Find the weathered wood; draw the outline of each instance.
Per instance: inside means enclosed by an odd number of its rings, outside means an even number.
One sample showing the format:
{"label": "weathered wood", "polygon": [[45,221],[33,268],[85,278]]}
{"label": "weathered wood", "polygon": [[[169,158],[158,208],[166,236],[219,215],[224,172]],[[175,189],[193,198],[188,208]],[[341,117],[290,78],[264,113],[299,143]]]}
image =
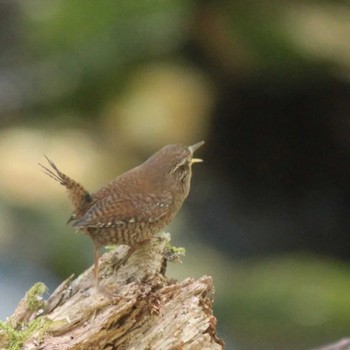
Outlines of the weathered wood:
{"label": "weathered wood", "polygon": [[315,350],[350,350],[350,338],[345,338],[343,339],[338,341],[338,342],[324,346],[320,348],[314,349]]}
{"label": "weathered wood", "polygon": [[[18,321],[18,316],[13,315],[11,326],[20,333],[36,321],[32,332],[28,332],[21,343],[24,350],[37,349],[54,350],[75,349],[192,349],[223,349],[223,343],[216,335],[216,319],[212,314],[213,290],[212,277],[204,276],[198,279],[188,278],[181,282],[171,281],[164,276],[169,248],[170,235],[163,233],[144,244],[129,257],[128,261],[122,261],[128,250],[127,246],[121,246],[104,254],[101,259],[100,279],[105,292],[101,292],[93,284],[92,267],[75,280],[71,278],[61,284],[45,303],[44,309],[28,312],[23,310],[23,300],[20,315],[25,314],[24,323]],[[4,329],[0,335],[0,349],[6,342],[9,347],[9,337]]]}

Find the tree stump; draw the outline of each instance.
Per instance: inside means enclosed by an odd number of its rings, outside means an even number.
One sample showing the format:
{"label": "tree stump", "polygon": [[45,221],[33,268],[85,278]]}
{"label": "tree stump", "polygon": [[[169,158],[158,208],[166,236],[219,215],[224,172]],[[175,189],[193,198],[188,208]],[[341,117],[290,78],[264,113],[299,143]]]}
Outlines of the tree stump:
{"label": "tree stump", "polygon": [[70,277],[59,286],[45,302],[41,296],[45,289],[43,285],[39,283],[31,289],[20,303],[15,312],[6,322],[0,324],[0,349],[43,349],[47,350],[110,349],[162,349],[199,349],[223,349],[223,341],[216,336],[216,319],[213,315],[212,308],[214,288],[211,277],[205,276],[198,279],[188,278],[181,282],[168,279],[165,275],[167,262],[177,256],[170,252],[170,234],[161,233],[144,244],[126,260],[122,258],[127,255],[128,247],[120,246],[103,254],[100,263],[100,283],[106,290],[113,291],[113,295],[102,292],[93,285],[93,271],[91,267],[77,278]]}

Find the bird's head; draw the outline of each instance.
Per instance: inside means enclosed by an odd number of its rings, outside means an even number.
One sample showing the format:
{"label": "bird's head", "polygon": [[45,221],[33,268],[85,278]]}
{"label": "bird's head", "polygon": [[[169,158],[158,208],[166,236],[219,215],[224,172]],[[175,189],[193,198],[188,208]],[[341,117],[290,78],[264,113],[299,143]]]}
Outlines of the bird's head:
{"label": "bird's head", "polygon": [[195,151],[203,145],[205,141],[201,141],[191,146],[184,146],[180,144],[171,144],[164,147],[153,155],[147,162],[153,173],[155,178],[159,181],[163,181],[166,188],[181,191],[186,191],[188,194],[192,170],[192,164],[202,162],[202,159],[196,158],[194,156]]}

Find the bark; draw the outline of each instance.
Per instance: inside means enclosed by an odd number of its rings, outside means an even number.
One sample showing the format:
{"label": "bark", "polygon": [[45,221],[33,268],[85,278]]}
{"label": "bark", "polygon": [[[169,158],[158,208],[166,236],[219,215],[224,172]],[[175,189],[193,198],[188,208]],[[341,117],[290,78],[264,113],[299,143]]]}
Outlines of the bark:
{"label": "bark", "polygon": [[211,277],[205,276],[198,279],[188,278],[181,282],[173,281],[165,277],[166,265],[169,259],[177,258],[175,254],[169,252],[170,235],[163,233],[141,246],[125,261],[128,248],[122,245],[104,254],[100,261],[100,282],[104,292],[94,286],[92,267],[86,271],[76,279],[70,278],[62,283],[45,302],[39,297],[43,290],[42,285],[27,293],[12,317],[0,328],[0,349],[45,349],[49,350],[80,349],[191,349],[223,349],[223,341],[216,336],[216,319],[213,315],[212,308],[214,288]]}

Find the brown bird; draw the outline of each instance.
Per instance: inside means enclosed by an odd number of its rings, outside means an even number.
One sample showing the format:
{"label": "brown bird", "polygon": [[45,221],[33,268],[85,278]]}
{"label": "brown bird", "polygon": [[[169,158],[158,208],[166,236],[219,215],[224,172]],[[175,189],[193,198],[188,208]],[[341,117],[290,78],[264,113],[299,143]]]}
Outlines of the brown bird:
{"label": "brown bird", "polygon": [[124,244],[130,246],[129,254],[135,250],[139,244],[149,239],[155,234],[165,228],[172,220],[181,207],[190,190],[190,183],[192,171],[191,167],[193,163],[202,162],[201,158],[193,158],[194,152],[203,145],[204,140],[191,146],[186,147],[180,144],[173,144],[165,146],[140,165],[122,174],[96,192],[91,194],[80,184],[60,171],[54,163],[46,157],[52,170],[40,164],[44,172],[66,188],[73,210],[73,214],[69,221],[76,228],[91,237],[94,247],[94,277],[98,286],[99,256],[99,251],[102,246],[109,244]]}

